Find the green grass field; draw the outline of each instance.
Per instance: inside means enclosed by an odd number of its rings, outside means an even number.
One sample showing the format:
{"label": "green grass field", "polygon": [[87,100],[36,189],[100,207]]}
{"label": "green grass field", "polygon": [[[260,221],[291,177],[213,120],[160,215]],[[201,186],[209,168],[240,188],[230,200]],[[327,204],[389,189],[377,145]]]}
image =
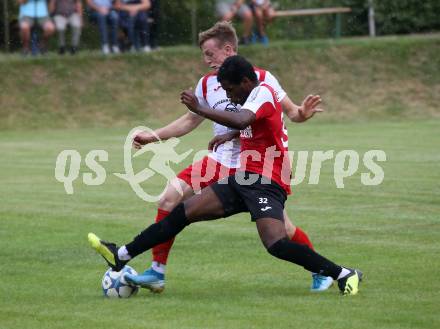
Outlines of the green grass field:
{"label": "green grass field", "polygon": [[[294,222],[308,232],[319,252],[340,263],[358,267],[365,272],[365,281],[358,296],[341,298],[335,287],[322,294],[309,293],[310,275],[297,266],[277,260],[267,254],[259,241],[256,230],[246,214],[215,222],[196,224],[184,230],[177,240],[169,261],[166,290],[159,296],[143,291],[129,300],[106,300],[101,293],[100,282],[106,266],[87,244],[87,233],[91,231],[119,243],[125,242],[154,220],[155,205],[141,202],[126,183],[113,176],[113,172],[123,172],[122,146],[130,127],[53,130],[9,130],[0,132],[1,161],[0,166],[0,277],[0,328],[230,328],[369,328],[440,328],[438,311],[440,231],[440,167],[439,142],[440,120],[330,123],[317,121],[289,127],[291,150],[334,150],[353,149],[362,154],[369,149],[383,149],[387,155],[387,161],[381,164],[385,172],[385,181],[379,186],[361,186],[360,175],[365,169],[361,164],[358,172],[345,181],[345,189],[337,189],[333,177],[333,161],[324,163],[319,185],[298,185],[287,202],[287,209]],[[75,193],[69,196],[54,178],[55,158],[63,149],[77,149],[83,157],[92,149],[103,149],[109,151],[109,162],[103,163],[108,178],[102,186],[85,186],[79,178],[74,184]],[[182,140],[179,150],[204,148],[211,132],[208,124]],[[131,262],[139,272],[151,259],[148,253]],[[146,187],[152,192],[159,192],[163,185],[162,180],[154,179]],[[83,166],[82,173],[89,170]]]}
{"label": "green grass field", "polygon": [[[345,189],[337,189],[334,178],[333,161],[323,163],[319,184],[296,186],[286,205],[290,217],[309,234],[317,250],[338,263],[358,267],[366,273],[358,296],[341,297],[335,287],[322,294],[309,293],[311,278],[302,268],[274,259],[263,249],[253,223],[244,215],[187,227],[178,238],[169,260],[165,293],[157,295],[144,291],[128,300],[107,300],[101,295],[101,279],[106,269],[104,262],[87,244],[87,233],[91,231],[104,238],[120,243],[126,242],[154,220],[156,205],[139,200],[128,184],[112,174],[123,172],[123,145],[128,131],[136,125],[149,125],[154,128],[179,116],[185,110],[178,102],[179,92],[195,83],[206,70],[200,60],[199,50],[189,47],[169,47],[145,56],[133,55],[105,57],[85,51],[76,57],[50,55],[44,58],[24,59],[18,56],[0,55],[0,277],[0,329],[33,328],[179,328],[223,328],[426,329],[440,328],[439,306],[440,228],[440,56],[440,35],[434,35],[293,42],[273,42],[269,48],[251,47],[242,49],[244,55],[276,75],[293,100],[298,102],[308,93],[321,93],[326,112],[307,124],[289,125],[289,149],[299,151],[356,150],[361,156],[358,172],[344,181]],[[81,176],[74,183],[74,195],[68,195],[54,176],[56,156],[64,149],[77,149],[82,157]],[[102,163],[107,173],[105,184],[98,186],[84,186],[82,175],[90,171],[84,164],[85,155],[94,148],[108,151],[110,161]],[[363,154],[372,148],[386,151],[387,161],[380,164],[386,177],[380,186],[361,185],[361,173],[368,172],[362,163]],[[211,135],[210,125],[206,122],[201,128],[180,140],[179,151],[204,149]],[[149,193],[159,193],[165,184],[163,179],[154,177],[143,186]],[[148,253],[131,263],[140,272],[151,262]],[[136,162],[137,169],[145,167],[145,157]],[[176,172],[190,163],[189,159],[175,168]]]}

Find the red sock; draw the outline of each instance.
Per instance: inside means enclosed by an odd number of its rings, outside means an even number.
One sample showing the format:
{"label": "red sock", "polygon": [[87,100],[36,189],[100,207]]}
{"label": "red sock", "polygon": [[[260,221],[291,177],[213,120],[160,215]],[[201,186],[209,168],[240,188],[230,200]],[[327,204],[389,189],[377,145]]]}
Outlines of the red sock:
{"label": "red sock", "polygon": [[[174,238],[171,239],[152,248],[153,260],[159,263],[166,265],[169,254],[174,241]],[[158,208],[156,219],[155,221],[156,223],[160,221],[166,217],[170,212],[167,211],[162,209]]]}
{"label": "red sock", "polygon": [[307,245],[310,249],[314,250],[313,244],[311,242],[307,234],[298,227],[297,226],[294,234],[290,240],[299,244]]}

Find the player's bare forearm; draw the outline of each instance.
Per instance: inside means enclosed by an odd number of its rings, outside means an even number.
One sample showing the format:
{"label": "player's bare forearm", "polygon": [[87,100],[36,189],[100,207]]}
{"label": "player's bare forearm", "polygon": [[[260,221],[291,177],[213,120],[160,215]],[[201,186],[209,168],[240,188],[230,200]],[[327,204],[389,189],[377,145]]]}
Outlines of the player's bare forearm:
{"label": "player's bare forearm", "polygon": [[285,111],[284,112],[290,120],[292,122],[300,123],[303,122],[307,121],[308,119],[301,115],[299,111],[300,107],[295,105],[296,106]]}
{"label": "player's bare forearm", "polygon": [[297,122],[297,123],[306,121],[304,119],[300,117],[299,112],[299,108],[301,107],[292,102],[289,97],[286,95],[281,102],[282,107],[283,111],[292,123],[293,122]]}
{"label": "player's bare forearm", "polygon": [[187,113],[182,116],[164,127],[157,129],[155,132],[161,140],[166,140],[173,137],[180,137],[185,135],[189,133],[199,126],[204,119],[203,117],[198,116],[191,113]]}
{"label": "player's bare forearm", "polygon": [[133,136],[133,148],[140,149],[144,145],[156,142],[160,140],[167,140],[173,137],[179,137],[185,135],[195,129],[204,119],[191,113],[187,113],[168,125],[164,127],[160,128],[156,130],[152,133],[143,131],[136,132]]}
{"label": "player's bare forearm", "polygon": [[236,129],[244,129],[252,123],[255,119],[255,114],[248,110],[244,110],[239,112],[216,111],[212,109],[199,106],[198,108],[193,111],[195,113],[201,116],[209,119],[215,122],[228,127]]}
{"label": "player's bare forearm", "polygon": [[188,90],[181,93],[181,102],[187,106],[190,111],[198,115],[225,126],[236,129],[244,129],[252,123],[255,119],[255,114],[248,110],[241,110],[240,112],[236,112],[216,111],[212,109],[201,106],[198,101],[197,98],[191,90]]}
{"label": "player's bare forearm", "polygon": [[306,121],[313,117],[315,113],[323,112],[323,109],[319,108],[318,107],[321,102],[321,99],[319,95],[308,95],[304,100],[300,106],[293,103],[288,96],[285,96],[281,102],[282,108],[283,108],[283,112],[287,115],[291,122],[301,123]]}

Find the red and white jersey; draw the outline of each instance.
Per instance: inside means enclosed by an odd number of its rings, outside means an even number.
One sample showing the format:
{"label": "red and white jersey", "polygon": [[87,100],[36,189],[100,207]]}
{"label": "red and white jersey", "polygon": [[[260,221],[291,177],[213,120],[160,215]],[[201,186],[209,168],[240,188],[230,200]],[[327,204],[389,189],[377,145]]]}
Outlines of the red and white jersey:
{"label": "red and white jersey", "polygon": [[[216,110],[238,112],[242,106],[231,103],[225,91],[217,80],[217,73],[211,73],[201,78],[198,83],[195,90],[195,94],[198,100],[201,105]],[[240,162],[239,158],[240,150],[240,144],[239,139],[236,139],[227,143],[220,145],[215,152],[210,153],[209,156],[226,167],[232,168],[236,168],[240,167]],[[277,80],[270,72],[256,68],[255,69],[259,81],[263,81],[272,87],[280,102],[286,95],[285,91],[281,87]],[[213,132],[215,136],[224,134],[235,130],[213,122]]]}
{"label": "red and white jersey", "polygon": [[240,159],[241,165],[240,170],[257,173],[277,183],[289,194],[291,193],[290,186],[291,166],[288,154],[288,140],[287,131],[284,125],[282,108],[272,87],[265,83],[261,83],[260,85],[253,89],[242,108],[253,112],[256,116],[256,120],[249,126],[240,132],[241,150]]}

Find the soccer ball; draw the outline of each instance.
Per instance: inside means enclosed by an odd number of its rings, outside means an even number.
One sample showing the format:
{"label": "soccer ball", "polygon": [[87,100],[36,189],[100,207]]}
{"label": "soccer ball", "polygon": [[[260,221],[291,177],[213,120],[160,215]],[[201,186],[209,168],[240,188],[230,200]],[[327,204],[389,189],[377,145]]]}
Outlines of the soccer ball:
{"label": "soccer ball", "polygon": [[102,282],[102,287],[104,296],[111,298],[128,298],[137,293],[139,287],[128,285],[123,276],[124,273],[128,273],[136,275],[138,273],[131,267],[127,265],[119,272],[114,271],[110,268],[106,271],[103,277]]}

